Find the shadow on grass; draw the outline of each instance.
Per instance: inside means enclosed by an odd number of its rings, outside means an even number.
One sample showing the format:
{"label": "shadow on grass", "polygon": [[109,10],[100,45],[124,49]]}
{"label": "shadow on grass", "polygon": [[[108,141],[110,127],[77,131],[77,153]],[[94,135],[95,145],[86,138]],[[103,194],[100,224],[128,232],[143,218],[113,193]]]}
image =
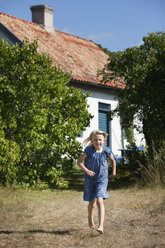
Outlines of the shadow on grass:
{"label": "shadow on grass", "polygon": [[[117,174],[114,180],[109,180],[108,187],[108,189],[113,189],[113,190],[117,189],[128,188],[133,186],[136,182],[131,176],[131,172],[129,166],[121,164],[117,166]],[[64,175],[64,178],[69,182],[69,186],[67,190],[70,189],[68,190],[84,191],[84,172],[78,168],[74,168],[69,174]],[[112,168],[109,168],[109,176],[112,172]]]}
{"label": "shadow on grass", "polygon": [[[124,167],[117,172],[117,176],[113,180],[109,180],[108,187],[108,188],[116,190],[115,189],[127,188],[132,187],[135,183],[136,182],[132,179],[131,178],[129,171],[130,170],[126,167]],[[79,191],[83,191],[84,189],[84,172],[83,172],[80,170],[75,170],[64,178],[68,181],[69,181],[69,187],[68,189]],[[112,172],[109,172],[109,176],[111,173]]]}
{"label": "shadow on grass", "polygon": [[84,190],[84,172],[76,170],[74,171],[70,174],[67,177],[66,175],[66,180],[69,181],[69,185],[68,189],[79,191],[80,191],[80,192]]}
{"label": "shadow on grass", "polygon": [[0,234],[8,234],[21,233],[19,234],[24,233],[32,233],[30,234],[37,233],[43,233],[47,234],[62,235],[71,235],[69,231],[68,230],[60,231],[61,230],[55,231],[48,231],[44,230],[40,229],[42,230],[38,229],[40,230],[36,230],[20,231],[14,231],[0,230]]}
{"label": "shadow on grass", "polygon": [[131,181],[129,177],[121,177],[119,178],[114,179],[111,181],[109,181],[108,186],[109,189],[118,190],[116,189],[121,189],[125,188],[125,189],[133,186],[135,183],[132,179]]}
{"label": "shadow on grass", "polygon": [[[125,166],[122,165],[117,168],[117,173],[115,179],[111,180],[109,180],[108,188],[115,189],[113,190],[117,189],[121,189],[125,188],[124,189],[128,188],[133,187],[136,183],[135,177],[133,177],[129,167],[125,165]],[[109,174],[113,173],[110,170]]]}

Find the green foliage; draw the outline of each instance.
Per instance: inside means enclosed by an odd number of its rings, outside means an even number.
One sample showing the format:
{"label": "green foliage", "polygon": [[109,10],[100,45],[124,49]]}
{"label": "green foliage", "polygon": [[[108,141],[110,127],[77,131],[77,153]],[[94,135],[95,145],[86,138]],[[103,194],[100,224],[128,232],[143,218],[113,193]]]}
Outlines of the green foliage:
{"label": "green foliage", "polygon": [[100,48],[106,53],[110,56],[113,55],[113,52],[109,51],[107,48],[103,48],[101,44],[97,44],[98,47]]}
{"label": "green foliage", "polygon": [[18,169],[15,165],[20,162],[20,150],[19,145],[15,142],[11,140],[7,140],[5,137],[4,129],[5,125],[3,123],[1,119],[0,120],[0,174],[1,182],[5,184],[9,184],[14,183],[16,178],[16,174],[18,173]]}
{"label": "green foliage", "polygon": [[79,90],[67,86],[70,79],[70,75],[64,72],[59,68],[53,66],[50,58],[46,55],[37,53],[37,42],[30,43],[26,40],[21,48],[17,45],[9,46],[4,40],[0,40],[0,114],[2,125],[0,130],[1,134],[0,144],[1,150],[0,154],[1,170],[0,179],[3,183],[16,181],[18,183],[34,185],[38,182],[60,187],[67,187],[67,183],[62,179],[62,175],[65,171],[66,167],[66,160],[71,160],[76,159],[80,154],[81,150],[81,146],[76,140],[76,136],[79,136],[84,129],[88,126],[91,116],[88,112],[88,107],[86,99],[88,95],[83,93]]}
{"label": "green foliage", "polygon": [[136,146],[136,142],[135,142],[133,130],[132,126],[130,127],[125,127],[125,133],[127,138],[127,142],[132,146],[134,146],[132,147]]}
{"label": "green foliage", "polygon": [[[108,65],[98,74],[101,74],[105,83],[112,80],[116,82],[120,79],[125,82],[125,89],[121,90],[118,95],[119,99],[119,103],[113,114],[118,114],[121,116],[124,127],[130,127],[135,117],[143,124],[143,131],[148,146],[152,154],[152,141],[153,139],[156,147],[161,147],[161,146],[165,139],[165,64],[165,32],[158,32],[156,33],[152,33],[145,37],[143,39],[144,44],[138,47],[129,48],[124,51],[115,53],[111,53]],[[138,124],[135,128],[139,129]]]}

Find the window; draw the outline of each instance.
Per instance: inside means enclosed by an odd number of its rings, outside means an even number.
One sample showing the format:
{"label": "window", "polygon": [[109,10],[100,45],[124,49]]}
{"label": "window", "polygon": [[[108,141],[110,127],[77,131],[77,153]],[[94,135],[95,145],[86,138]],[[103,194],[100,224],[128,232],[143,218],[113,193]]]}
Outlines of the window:
{"label": "window", "polygon": [[108,133],[108,137],[105,144],[107,146],[111,146],[111,133],[110,122],[108,117],[108,113],[110,110],[110,105],[108,104],[103,103],[99,103],[99,130],[100,130],[104,132]]}

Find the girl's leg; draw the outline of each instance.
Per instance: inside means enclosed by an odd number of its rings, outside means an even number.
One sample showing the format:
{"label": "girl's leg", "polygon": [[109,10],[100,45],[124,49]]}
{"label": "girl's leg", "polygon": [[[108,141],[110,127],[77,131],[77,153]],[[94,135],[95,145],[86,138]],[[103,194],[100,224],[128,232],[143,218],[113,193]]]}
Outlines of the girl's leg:
{"label": "girl's leg", "polygon": [[96,230],[101,234],[103,233],[103,226],[104,222],[105,210],[103,200],[103,198],[97,198],[98,215],[99,222],[99,226]]}
{"label": "girl's leg", "polygon": [[95,202],[95,198],[92,202],[89,202],[88,207],[88,219],[89,227],[91,228],[95,228],[95,226],[93,220],[93,210]]}

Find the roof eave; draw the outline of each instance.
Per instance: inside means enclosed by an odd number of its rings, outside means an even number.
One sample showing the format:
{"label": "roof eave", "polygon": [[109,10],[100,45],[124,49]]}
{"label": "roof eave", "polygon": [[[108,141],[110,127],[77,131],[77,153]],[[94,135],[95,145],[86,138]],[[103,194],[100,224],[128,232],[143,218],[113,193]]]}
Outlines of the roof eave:
{"label": "roof eave", "polygon": [[70,86],[76,86],[76,85],[82,88],[88,87],[93,88],[100,88],[110,90],[119,91],[123,89],[121,88],[116,87],[112,86],[109,86],[105,84],[102,84],[94,82],[83,81],[71,78],[70,82],[69,83]]}

